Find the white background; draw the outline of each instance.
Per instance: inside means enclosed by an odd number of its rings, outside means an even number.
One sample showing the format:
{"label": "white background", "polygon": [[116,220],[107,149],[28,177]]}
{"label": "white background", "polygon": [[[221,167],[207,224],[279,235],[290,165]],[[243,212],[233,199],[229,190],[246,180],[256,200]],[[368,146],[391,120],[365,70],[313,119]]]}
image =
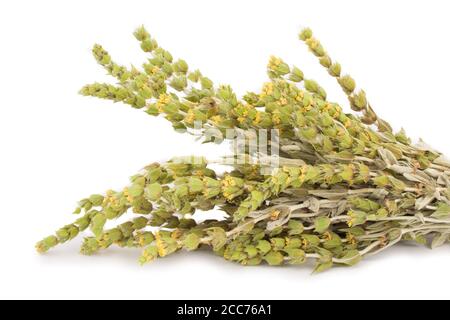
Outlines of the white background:
{"label": "white background", "polygon": [[309,267],[241,267],[206,252],[180,253],[141,268],[136,261],[139,251],[112,249],[93,257],[85,257],[78,254],[79,239],[44,256],[34,253],[35,242],[73,219],[71,213],[78,199],[90,194],[125,185],[129,176],[148,163],[175,155],[203,154],[216,156],[223,153],[223,148],[201,146],[190,137],[173,133],[168,123],[122,105],[79,96],[77,92],[83,84],[108,79],[89,53],[94,42],[102,43],[117,62],[139,66],[145,58],[132,34],[135,27],[144,24],[161,45],[178,57],[182,57],[217,83],[230,83],[240,95],[247,90],[257,90],[266,79],[265,68],[269,54],[275,54],[302,68],[307,76],[319,80],[327,90],[330,98],[345,105],[346,98],[296,36],[301,26],[310,26],[329,51],[367,92],[377,112],[398,130],[402,125],[413,138],[421,137],[442,152],[450,154],[449,56],[450,6],[449,1],[231,1],[0,1],[0,298],[193,298],[256,299],[353,298],[450,298],[450,249],[447,245],[434,251],[412,245],[401,245],[351,268],[339,268],[311,277]]}

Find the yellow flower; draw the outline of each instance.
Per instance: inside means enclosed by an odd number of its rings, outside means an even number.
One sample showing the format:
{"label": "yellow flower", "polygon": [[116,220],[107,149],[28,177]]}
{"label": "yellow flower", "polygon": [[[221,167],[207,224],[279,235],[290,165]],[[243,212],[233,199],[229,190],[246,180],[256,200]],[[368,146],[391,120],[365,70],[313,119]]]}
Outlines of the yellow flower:
{"label": "yellow flower", "polygon": [[286,98],[282,97],[279,101],[281,105],[287,105],[288,102]]}
{"label": "yellow flower", "polygon": [[156,244],[158,250],[158,254],[162,257],[166,255],[166,250],[165,250],[163,242],[159,233],[160,232],[156,232],[155,234]]}
{"label": "yellow flower", "polygon": [[279,210],[275,210],[271,212],[270,216],[270,220],[274,221],[277,220],[280,214],[280,211]]}
{"label": "yellow flower", "polygon": [[232,194],[228,193],[229,192],[224,192],[223,195],[227,200],[232,200],[233,198]]}
{"label": "yellow flower", "polygon": [[195,119],[195,115],[193,111],[191,110],[189,110],[185,118],[185,121],[190,124],[191,123],[193,123]]}
{"label": "yellow flower", "polygon": [[261,116],[260,112],[256,112],[255,118],[254,118],[253,122],[255,125],[259,124],[261,120]]}
{"label": "yellow flower", "polygon": [[302,242],[302,244],[304,248],[307,247],[308,247],[309,243],[306,239],[303,239]]}
{"label": "yellow flower", "polygon": [[352,125],[352,120],[351,122],[350,118],[347,118],[344,123],[344,125],[347,129],[348,128]]}
{"label": "yellow flower", "polygon": [[328,241],[332,239],[332,237],[330,233],[331,232],[327,232],[323,234],[324,238],[324,239]]}
{"label": "yellow flower", "polygon": [[225,179],[227,181],[230,186],[234,186],[236,185],[236,181],[232,178],[234,177],[228,176],[226,176]]}
{"label": "yellow flower", "polygon": [[268,82],[264,84],[262,89],[261,96],[262,97],[268,96],[272,94],[273,92],[273,87],[274,87],[273,83],[269,82]]}
{"label": "yellow flower", "polygon": [[281,64],[282,60],[274,56],[271,56],[268,64],[268,68],[272,70],[279,66]]}
{"label": "yellow flower", "polygon": [[159,67],[155,66],[151,69],[151,73],[154,74],[158,73],[160,71]]}
{"label": "yellow flower", "polygon": [[278,114],[274,114],[272,117],[272,119],[273,123],[277,125],[281,123],[281,120]]}
{"label": "yellow flower", "polygon": [[323,111],[326,112],[327,112],[331,109],[332,105],[329,103],[328,103],[323,107]]}
{"label": "yellow flower", "polygon": [[332,116],[333,118],[337,118],[339,117],[341,113],[341,109],[340,108],[336,106],[336,108],[335,112]]}
{"label": "yellow flower", "polygon": [[217,116],[212,116],[211,119],[211,121],[217,124],[218,124],[222,121],[222,117],[219,115],[215,115]]}
{"label": "yellow flower", "polygon": [[299,91],[296,96],[295,99],[298,101],[302,101],[304,97],[304,93],[301,91]]}
{"label": "yellow flower", "polygon": [[351,233],[347,233],[346,238],[348,240],[349,244],[353,245],[356,244],[356,239]]}
{"label": "yellow flower", "polygon": [[304,112],[307,112],[311,110],[312,108],[312,106],[311,105],[307,105],[303,107]]}
{"label": "yellow flower", "polygon": [[318,40],[314,38],[309,38],[311,39],[306,40],[306,45],[307,43],[308,47],[312,49],[312,50],[316,49],[319,45],[319,44]]}
{"label": "yellow flower", "polygon": [[171,238],[175,240],[179,239],[182,234],[182,231],[179,229],[175,229],[171,234]]}
{"label": "yellow flower", "polygon": [[172,99],[170,95],[163,93],[161,94],[160,94],[158,102],[164,105],[168,104],[171,100]]}
{"label": "yellow flower", "polygon": [[156,107],[160,113],[163,112],[163,106],[164,106],[171,102],[172,99],[170,95],[164,93],[160,95],[158,100],[156,104]]}

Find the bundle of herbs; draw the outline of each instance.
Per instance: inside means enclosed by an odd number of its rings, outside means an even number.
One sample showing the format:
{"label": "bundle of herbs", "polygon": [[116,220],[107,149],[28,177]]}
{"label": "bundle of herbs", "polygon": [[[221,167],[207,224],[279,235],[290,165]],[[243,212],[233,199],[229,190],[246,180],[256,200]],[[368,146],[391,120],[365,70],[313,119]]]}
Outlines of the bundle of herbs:
{"label": "bundle of herbs", "polygon": [[[96,83],[81,88],[81,94],[124,103],[154,116],[165,117],[177,131],[188,133],[200,131],[205,143],[228,143],[242,137],[238,152],[213,161],[198,157],[183,157],[148,165],[130,179],[130,183],[122,189],[92,195],[80,201],[75,211],[79,216],[73,223],[63,227],[37,244],[37,251],[43,252],[75,238],[80,233],[88,229],[93,233],[82,242],[81,253],[89,255],[113,246],[142,248],[141,263],[149,262],[184,249],[192,251],[205,246],[226,259],[246,265],[256,265],[265,262],[271,265],[301,264],[312,258],[316,261],[315,272],[323,271],[335,265],[354,265],[364,257],[376,254],[402,241],[414,241],[434,248],[448,242],[450,233],[450,163],[439,153],[423,143],[413,144],[403,130],[395,134],[389,123],[377,116],[362,90],[358,90],[352,77],[342,74],[340,64],[332,60],[310,29],[304,29],[299,36],[346,93],[352,112],[346,113],[338,104],[328,101],[326,92],[316,81],[306,78],[299,68],[287,64],[277,57],[271,57],[268,66],[269,82],[265,83],[260,92],[250,92],[239,99],[230,86],[216,85],[199,71],[190,69],[184,60],[176,60],[141,26],[134,34],[142,49],[150,55],[142,70],[117,65],[100,45],[94,45],[93,53],[98,63],[117,79],[117,84]],[[226,218],[214,220],[202,220],[202,211],[221,210]],[[108,229],[106,223],[128,214],[130,220]],[[214,170],[217,164],[222,164],[231,170]]]}

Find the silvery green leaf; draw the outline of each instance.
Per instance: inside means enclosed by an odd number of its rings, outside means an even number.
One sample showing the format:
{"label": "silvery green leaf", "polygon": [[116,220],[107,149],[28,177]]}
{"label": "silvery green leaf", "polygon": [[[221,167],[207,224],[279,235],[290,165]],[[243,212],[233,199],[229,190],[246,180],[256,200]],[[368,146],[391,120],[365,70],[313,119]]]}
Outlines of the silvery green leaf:
{"label": "silvery green leaf", "polygon": [[397,160],[396,158],[390,150],[384,148],[380,148],[376,151],[378,151],[378,153],[381,157],[385,163],[387,167],[389,167],[395,164],[397,164]]}
{"label": "silvery green leaf", "polygon": [[404,173],[403,176],[410,181],[417,182],[425,184],[428,184],[433,183],[433,180],[432,180],[425,174],[418,171],[415,173]]}
{"label": "silvery green leaf", "polygon": [[434,197],[435,196],[424,196],[426,197],[421,197],[415,200],[415,208],[416,210],[420,210],[427,206],[428,205],[433,201]]}
{"label": "silvery green leaf", "polygon": [[437,234],[436,234],[432,241],[431,246],[432,250],[433,249],[437,248],[445,244],[449,239],[449,234],[447,233],[439,233]]}
{"label": "silvery green leaf", "polygon": [[450,167],[450,160],[445,156],[444,155],[440,155],[439,157],[434,160],[434,163],[447,167]]}
{"label": "silvery green leaf", "polygon": [[408,173],[412,173],[414,171],[411,167],[405,166],[398,164],[396,164],[389,167],[390,170],[395,172],[396,173],[401,174]]}
{"label": "silvery green leaf", "polygon": [[443,185],[449,187],[450,185],[450,178],[444,173],[443,173],[438,177],[437,182],[438,184]]}
{"label": "silvery green leaf", "polygon": [[434,178],[437,178],[442,174],[441,171],[436,170],[432,168],[428,168],[424,170],[425,173]]}
{"label": "silvery green leaf", "polygon": [[348,194],[347,190],[324,190],[319,189],[315,190],[308,190],[308,193],[312,195],[327,199],[340,199],[344,197]]}
{"label": "silvery green leaf", "polygon": [[290,217],[290,213],[288,212],[282,213],[284,212],[282,212],[277,220],[273,221],[268,221],[266,229],[269,231],[271,231],[278,227],[279,227],[285,224],[289,221]]}
{"label": "silvery green leaf", "polygon": [[334,216],[338,216],[344,212],[347,208],[347,200],[341,200],[340,202],[339,200],[337,207],[336,206],[336,211],[334,212]]}
{"label": "silvery green leaf", "polygon": [[320,202],[317,198],[313,197],[311,197],[307,200],[309,200],[309,204],[308,209],[312,211],[313,212],[317,213],[319,211],[320,207]]}
{"label": "silvery green leaf", "polygon": [[347,252],[340,260],[342,260],[341,263],[350,266],[352,266],[360,262],[362,258],[362,257],[358,251],[359,250],[351,250]]}
{"label": "silvery green leaf", "polygon": [[371,197],[376,199],[381,200],[385,199],[388,194],[389,196],[389,192],[386,189],[382,188],[375,188],[370,190],[370,195]]}
{"label": "silvery green leaf", "polygon": [[444,202],[440,202],[442,203],[439,203],[437,208],[436,211],[430,216],[432,217],[440,219],[445,218],[449,218],[450,216],[450,205]]}

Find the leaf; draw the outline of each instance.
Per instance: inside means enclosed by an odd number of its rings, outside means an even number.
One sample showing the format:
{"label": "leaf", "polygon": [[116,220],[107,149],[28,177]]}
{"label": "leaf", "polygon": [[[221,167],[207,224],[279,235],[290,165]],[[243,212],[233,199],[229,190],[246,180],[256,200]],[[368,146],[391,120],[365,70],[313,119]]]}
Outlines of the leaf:
{"label": "leaf", "polygon": [[306,79],[304,81],[304,85],[305,89],[311,92],[317,92],[319,87],[319,86],[316,81],[312,80]]}
{"label": "leaf", "polygon": [[315,232],[320,233],[324,233],[329,227],[331,223],[331,222],[330,218],[326,217],[319,217],[314,221],[315,231]]}
{"label": "leaf", "polygon": [[304,229],[304,227],[302,223],[296,220],[290,220],[288,223],[288,230],[289,228],[288,234],[291,235],[298,235],[303,233]]}
{"label": "leaf", "polygon": [[306,170],[307,170],[304,179],[306,181],[312,181],[320,175],[320,169],[317,168],[312,166],[308,166]]}
{"label": "leaf", "polygon": [[201,85],[203,89],[211,89],[213,87],[213,83],[210,79],[206,77],[202,77],[201,80]]}
{"label": "leaf", "polygon": [[255,246],[249,245],[247,246],[246,246],[244,250],[247,254],[249,259],[251,259],[257,256],[258,254],[258,250]]}
{"label": "leaf", "polygon": [[216,227],[212,228],[211,228],[207,230],[208,235],[212,238],[211,241],[211,245],[213,246],[213,250],[216,251],[220,250],[226,243],[227,241],[227,237],[225,232],[222,228]]}
{"label": "leaf", "polygon": [[312,246],[316,246],[320,244],[320,238],[315,235],[313,235],[303,234],[302,237],[303,240],[307,242],[307,244]]}
{"label": "leaf", "polygon": [[269,253],[264,256],[264,260],[271,266],[280,265],[283,263],[284,257],[279,251],[270,251]]}
{"label": "leaf", "polygon": [[142,265],[146,263],[150,262],[154,260],[158,257],[158,250],[156,246],[152,245],[144,249],[140,258],[139,259],[140,264]]}
{"label": "leaf", "polygon": [[439,247],[445,244],[449,239],[449,234],[447,233],[443,233],[439,234],[439,232],[433,239],[431,244],[431,248],[434,249]]}
{"label": "leaf", "polygon": [[262,192],[255,190],[251,192],[251,201],[250,199],[251,206],[251,210],[253,211],[259,208],[264,200],[264,196]]}
{"label": "leaf", "polygon": [[313,273],[320,273],[325,271],[329,269],[333,266],[333,262],[331,261],[326,262],[322,262],[318,261],[313,271]]}
{"label": "leaf", "polygon": [[257,190],[253,190],[251,193],[251,198],[260,203],[264,200],[264,196],[262,192]]}
{"label": "leaf", "polygon": [[265,240],[259,240],[257,245],[256,247],[262,254],[266,254],[271,250],[271,246],[270,242],[269,242]]}
{"label": "leaf", "polygon": [[284,238],[280,238],[274,237],[276,238],[271,238],[270,243],[271,241],[272,246],[276,249],[281,249],[285,247],[286,242]]}
{"label": "leaf", "polygon": [[403,191],[406,187],[405,183],[402,181],[392,176],[387,177],[389,178],[390,183],[393,188],[399,191]]}
{"label": "leaf", "polygon": [[379,209],[380,207],[381,206],[377,203],[369,199],[361,198],[358,197],[351,199],[348,201],[358,209],[362,210],[366,212],[375,211]]}
{"label": "leaf", "polygon": [[155,182],[156,183],[149,184],[145,189],[145,196],[151,201],[155,201],[159,199],[161,197],[162,193],[162,187],[159,183]]}
{"label": "leaf", "polygon": [[300,238],[295,237],[291,238],[284,238],[286,239],[286,243],[284,249],[298,249],[302,247],[303,245],[302,239]]}
{"label": "leaf", "polygon": [[100,213],[97,213],[93,218],[91,222],[91,230],[97,238],[101,233],[102,233],[104,225],[105,225],[107,220],[104,214]]}
{"label": "leaf", "polygon": [[325,241],[323,244],[324,248],[327,249],[333,249],[338,247],[342,245],[342,241],[340,237],[336,233],[330,232],[326,234],[328,234],[330,235],[330,239]]}
{"label": "leaf", "polygon": [[440,219],[441,218],[449,218],[450,216],[450,205],[444,202],[440,202],[438,205],[437,210],[430,216],[432,217]]}
{"label": "leaf", "polygon": [[188,184],[190,193],[197,193],[202,191],[204,186],[202,180],[198,178],[194,177],[191,177]]}
{"label": "leaf", "polygon": [[249,266],[253,266],[261,264],[262,260],[260,257],[253,257],[255,258],[251,258],[245,261],[245,265]]}
{"label": "leaf", "polygon": [[142,185],[135,183],[128,188],[128,192],[130,196],[135,197],[141,196],[144,191],[144,187]]}
{"label": "leaf", "polygon": [[346,165],[348,166],[343,166],[342,170],[339,174],[339,175],[343,180],[348,182],[351,183],[353,178],[354,173],[353,168],[351,165]]}
{"label": "leaf", "polygon": [[379,187],[384,187],[390,184],[388,183],[390,182],[388,176],[384,175],[383,176],[379,176],[374,178],[373,179],[374,184]]}
{"label": "leaf", "polygon": [[290,259],[289,262],[291,264],[302,264],[306,262],[306,255],[304,251],[300,249],[293,248],[291,249],[286,249],[284,250],[288,255]]}
{"label": "leaf", "polygon": [[200,238],[197,234],[193,233],[191,233],[185,238],[183,243],[185,248],[190,251],[195,250],[197,249],[200,244]]}
{"label": "leaf", "polygon": [[414,239],[418,244],[425,245],[427,244],[427,240],[425,236],[423,235],[419,235],[414,238]]}
{"label": "leaf", "polygon": [[94,194],[89,197],[89,201],[91,202],[93,206],[97,206],[101,205],[104,199],[105,198],[101,195],[97,194]]}
{"label": "leaf", "polygon": [[351,251],[346,252],[344,256],[341,258],[342,262],[341,263],[346,265],[351,266],[355,265],[361,261],[362,257],[359,252],[358,250],[349,250]]}

